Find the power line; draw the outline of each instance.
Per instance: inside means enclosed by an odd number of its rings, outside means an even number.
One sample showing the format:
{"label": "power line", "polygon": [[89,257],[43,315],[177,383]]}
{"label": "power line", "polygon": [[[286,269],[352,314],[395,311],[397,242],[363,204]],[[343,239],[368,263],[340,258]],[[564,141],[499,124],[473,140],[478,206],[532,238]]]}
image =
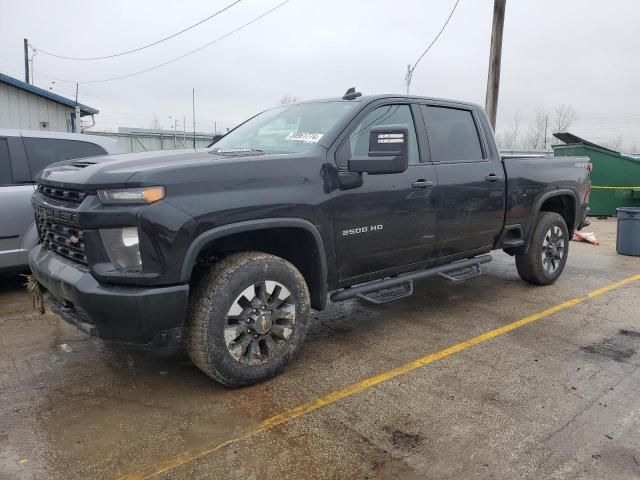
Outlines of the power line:
{"label": "power line", "polygon": [[237,0],[232,3],[219,10],[207,17],[194,24],[166,37],[134,49],[108,55],[95,57],[73,57],[65,56],[53,53],[34,47],[37,51],[47,55],[62,59],[69,60],[86,61],[107,59],[121,56],[140,51],[171,39],[188,31],[217,16],[218,15],[231,8],[243,0]]}
{"label": "power line", "polygon": [[[103,83],[132,77],[160,68],[198,52],[226,38],[256,22],[279,8],[283,6],[291,0],[285,0],[269,10],[247,22],[239,27],[221,36],[214,40],[203,45],[184,54],[159,64],[139,71],[124,75],[98,80],[78,81],[79,84],[88,84]],[[73,83],[77,82],[69,80],[56,79],[56,80]]]}
{"label": "power line", "polygon": [[423,52],[418,58],[413,65],[413,67],[409,66],[407,73],[406,79],[407,87],[407,94],[409,89],[409,88],[413,74],[418,64],[422,59],[429,51],[437,41],[443,32],[450,21],[460,1],[461,0],[456,0],[456,1],[448,17],[443,25],[441,29],[435,37]]}

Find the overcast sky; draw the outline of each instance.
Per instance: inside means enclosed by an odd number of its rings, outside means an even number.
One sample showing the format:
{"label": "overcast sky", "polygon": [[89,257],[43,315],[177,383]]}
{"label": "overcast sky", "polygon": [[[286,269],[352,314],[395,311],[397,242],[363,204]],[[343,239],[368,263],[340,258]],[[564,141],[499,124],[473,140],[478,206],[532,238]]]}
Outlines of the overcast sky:
{"label": "overcast sky", "polygon": [[[304,99],[341,95],[352,85],[365,94],[404,92],[404,73],[440,29],[455,0],[347,0],[290,0],[287,4],[243,30],[195,54],[164,67],[127,79],[79,86],[79,101],[99,109],[96,129],[114,129],[118,126],[149,127],[155,114],[166,129],[172,122],[168,116],[185,117],[191,128],[191,90],[196,89],[196,129],[211,132],[214,120],[223,126],[232,125],[258,111],[277,104],[284,93]],[[640,27],[640,2],[625,0],[507,0],[497,129],[508,125],[516,113],[529,122],[539,107],[551,110],[561,102],[572,105],[579,119],[571,131],[600,142],[623,134],[626,148],[640,147]],[[0,71],[23,79],[23,37],[39,48],[66,56],[100,56],[134,48],[181,30],[229,4],[234,0],[187,1],[43,1],[0,0]],[[484,104],[493,0],[461,0],[450,24],[414,73],[412,94],[452,98]],[[82,82],[123,75],[156,65],[200,46],[228,32],[278,4],[282,0],[244,0],[221,15],[172,40],[143,51],[113,59],[87,62],[68,61],[37,54],[34,60],[35,84],[66,96],[74,96],[75,86],[50,77]]]}

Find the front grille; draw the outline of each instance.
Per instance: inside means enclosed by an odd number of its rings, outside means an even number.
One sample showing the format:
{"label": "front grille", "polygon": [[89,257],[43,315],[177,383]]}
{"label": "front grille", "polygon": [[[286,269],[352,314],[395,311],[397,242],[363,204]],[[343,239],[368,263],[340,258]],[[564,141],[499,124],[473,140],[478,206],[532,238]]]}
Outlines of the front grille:
{"label": "front grille", "polygon": [[39,184],[37,189],[40,193],[46,197],[56,200],[74,203],[81,203],[87,195],[87,192],[79,191],[81,190],[66,189]]}
{"label": "front grille", "polygon": [[83,231],[74,226],[69,225],[60,222],[61,218],[68,222],[71,219],[77,219],[77,214],[71,214],[68,212],[40,205],[35,205],[35,215],[36,223],[40,240],[44,248],[73,261],[87,266],[87,260],[85,255],[84,236]]}

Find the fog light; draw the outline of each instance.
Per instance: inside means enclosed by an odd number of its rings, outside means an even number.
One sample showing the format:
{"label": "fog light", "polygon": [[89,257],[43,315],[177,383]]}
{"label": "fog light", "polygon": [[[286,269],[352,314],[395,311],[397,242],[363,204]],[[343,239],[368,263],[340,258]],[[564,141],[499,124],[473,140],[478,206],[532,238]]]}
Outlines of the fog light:
{"label": "fog light", "polygon": [[138,231],[136,227],[123,227],[125,228],[107,229],[100,229],[100,234],[107,254],[112,264],[119,270],[136,272],[142,270],[142,265],[139,247],[139,242]]}

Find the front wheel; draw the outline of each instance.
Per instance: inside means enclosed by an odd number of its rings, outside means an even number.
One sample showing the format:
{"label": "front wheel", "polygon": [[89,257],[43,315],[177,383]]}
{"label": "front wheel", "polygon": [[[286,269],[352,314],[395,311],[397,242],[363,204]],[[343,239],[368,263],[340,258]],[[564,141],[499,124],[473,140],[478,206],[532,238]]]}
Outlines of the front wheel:
{"label": "front wheel", "polygon": [[547,285],[555,282],[564,269],[567,259],[569,247],[569,233],[564,218],[555,212],[541,212],[538,216],[537,222],[528,249],[525,253],[516,255],[516,264],[519,275],[525,281],[539,285]]}
{"label": "front wheel", "polygon": [[242,252],[222,259],[198,282],[190,299],[190,309],[185,330],[185,347],[195,365],[212,378],[228,386],[241,386],[259,382],[279,373],[302,343],[306,333],[310,316],[310,303],[307,285],[299,271],[290,263],[280,257],[258,252]]}

